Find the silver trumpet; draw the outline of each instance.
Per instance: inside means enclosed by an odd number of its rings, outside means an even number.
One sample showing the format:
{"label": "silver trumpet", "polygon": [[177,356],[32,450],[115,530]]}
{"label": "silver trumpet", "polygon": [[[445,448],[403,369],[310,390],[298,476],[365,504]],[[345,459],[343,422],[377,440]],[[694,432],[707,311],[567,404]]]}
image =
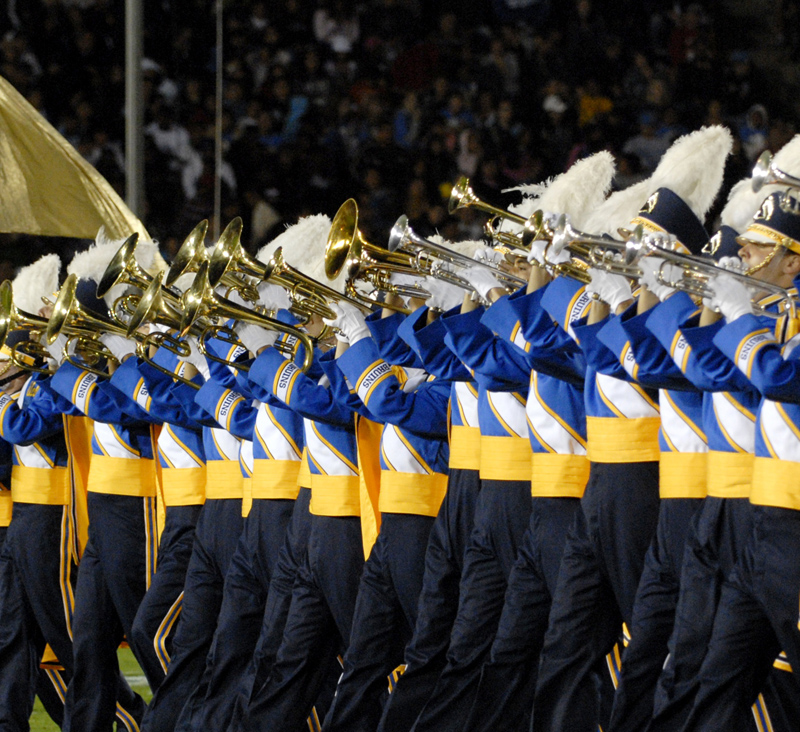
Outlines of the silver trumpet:
{"label": "silver trumpet", "polygon": [[782,185],[794,188],[800,188],[800,178],[791,175],[777,168],[774,163],[772,154],[768,151],[764,151],[759,157],[753,169],[751,183],[753,192],[758,192],[766,185]]}

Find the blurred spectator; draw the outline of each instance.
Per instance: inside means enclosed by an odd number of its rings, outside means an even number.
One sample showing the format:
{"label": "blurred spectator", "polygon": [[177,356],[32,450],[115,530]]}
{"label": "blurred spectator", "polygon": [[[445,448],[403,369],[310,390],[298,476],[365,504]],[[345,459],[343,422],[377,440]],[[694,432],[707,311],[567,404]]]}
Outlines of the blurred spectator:
{"label": "blurred spectator", "polygon": [[658,120],[654,112],[643,112],[639,118],[639,130],[638,134],[628,139],[624,144],[622,149],[624,153],[633,154],[638,158],[642,169],[646,174],[650,174],[656,167],[661,157],[669,145],[669,140],[656,136],[656,129]]}
{"label": "blurred spectator", "polygon": [[753,162],[766,147],[768,130],[768,115],[765,107],[760,104],[755,104],[748,109],[743,122],[738,131],[746,157]]}

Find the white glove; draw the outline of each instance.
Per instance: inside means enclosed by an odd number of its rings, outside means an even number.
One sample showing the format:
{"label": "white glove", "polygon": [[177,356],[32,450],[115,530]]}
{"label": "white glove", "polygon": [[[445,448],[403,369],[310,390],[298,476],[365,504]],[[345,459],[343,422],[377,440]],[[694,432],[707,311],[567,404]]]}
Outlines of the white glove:
{"label": "white glove", "polygon": [[255,304],[251,302],[244,299],[238,290],[232,290],[226,295],[224,295],[227,299],[236,304],[250,308]]}
{"label": "white glove", "polygon": [[727,257],[721,257],[717,264],[717,266],[728,271],[743,273],[746,268],[742,259],[737,256],[729,256]]}
{"label": "white glove", "polygon": [[625,277],[590,267],[591,282],[586,287],[586,293],[597,295],[599,299],[608,304],[613,313],[624,302],[632,299],[631,286]]}
{"label": "white glove", "polygon": [[451,283],[438,279],[429,276],[424,279],[424,289],[431,293],[425,304],[431,309],[437,309],[443,311],[449,310],[460,304],[463,300],[464,290]]}
{"label": "white glove", "polygon": [[526,259],[530,264],[537,263],[543,267],[545,264],[545,259],[544,254],[549,242],[543,239],[539,239],[532,242],[530,250],[526,256]]}
{"label": "white glove", "polygon": [[480,296],[486,301],[489,291],[495,288],[502,288],[502,285],[486,267],[478,266],[472,266],[464,272],[463,276]]}
{"label": "white glove", "polygon": [[267,309],[275,310],[288,309],[292,303],[288,293],[282,286],[271,283],[265,281],[259,284],[257,288],[259,299],[259,303]]}
{"label": "white glove", "polygon": [[210,378],[210,374],[208,365],[204,356],[200,353],[198,345],[195,339],[191,337],[187,337],[185,342],[189,345],[190,353],[187,357],[178,356],[178,360],[183,361],[194,366],[197,371],[207,380]]}
{"label": "white glove", "polygon": [[279,335],[277,331],[261,328],[260,326],[248,323],[243,323],[237,326],[236,331],[239,338],[248,350],[256,357],[261,349],[273,345],[277,339]]}
{"label": "white glove", "polygon": [[744,285],[729,275],[721,274],[711,279],[708,284],[713,294],[712,298],[704,299],[704,304],[714,310],[718,310],[729,323],[744,315],[752,312],[752,303],[749,291]]}
{"label": "white glove", "polygon": [[370,331],[366,324],[364,316],[359,309],[352,305],[346,302],[344,303],[332,303],[328,306],[336,313],[336,318],[331,319],[323,318],[323,321],[328,325],[341,331],[343,335],[352,346],[362,339],[370,337]]}
{"label": "white glove", "polygon": [[66,335],[60,334],[52,344],[47,344],[45,335],[42,335],[41,341],[51,358],[59,365],[63,359],[63,352],[66,345],[67,339]]}
{"label": "white glove", "polygon": [[106,333],[101,336],[100,340],[113,355],[120,364],[126,357],[135,353],[136,345],[133,341],[118,335]]}
{"label": "white glove", "polygon": [[473,255],[473,259],[478,262],[498,264],[502,261],[504,257],[503,253],[489,247],[478,247]]}
{"label": "white glove", "polygon": [[663,278],[670,279],[681,276],[681,269],[664,261],[661,257],[655,256],[648,256],[641,259],[639,264],[642,274],[639,279],[640,284],[644,286],[657,297],[660,301],[664,301],[676,291],[675,288],[666,285],[659,281],[659,273]]}
{"label": "white glove", "polygon": [[553,247],[550,246],[545,248],[543,257],[546,263],[552,265],[558,265],[570,261],[572,254],[566,247],[556,252]]}

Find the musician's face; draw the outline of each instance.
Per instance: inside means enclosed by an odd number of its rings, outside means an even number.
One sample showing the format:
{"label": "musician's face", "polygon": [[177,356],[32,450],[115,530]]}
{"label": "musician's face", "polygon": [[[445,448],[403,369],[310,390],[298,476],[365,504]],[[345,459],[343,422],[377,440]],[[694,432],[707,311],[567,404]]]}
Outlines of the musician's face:
{"label": "musician's face", "polygon": [[762,265],[773,253],[774,245],[751,241],[747,241],[744,245],[740,247],[739,255],[749,270],[764,265],[751,275],[754,279],[783,287],[791,287],[793,278],[797,276],[800,265],[800,256],[782,247],[771,258],[767,264]]}

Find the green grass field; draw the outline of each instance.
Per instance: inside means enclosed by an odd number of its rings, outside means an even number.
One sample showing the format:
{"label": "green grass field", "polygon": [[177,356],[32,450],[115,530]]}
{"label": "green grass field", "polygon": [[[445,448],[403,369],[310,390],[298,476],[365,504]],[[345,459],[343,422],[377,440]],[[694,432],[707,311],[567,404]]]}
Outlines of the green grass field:
{"label": "green grass field", "polygon": [[[121,649],[118,653],[120,667],[133,689],[143,697],[146,701],[150,701],[151,693],[143,674],[133,655],[129,649]],[[58,732],[58,726],[53,723],[37,698],[31,721],[31,732]]]}

